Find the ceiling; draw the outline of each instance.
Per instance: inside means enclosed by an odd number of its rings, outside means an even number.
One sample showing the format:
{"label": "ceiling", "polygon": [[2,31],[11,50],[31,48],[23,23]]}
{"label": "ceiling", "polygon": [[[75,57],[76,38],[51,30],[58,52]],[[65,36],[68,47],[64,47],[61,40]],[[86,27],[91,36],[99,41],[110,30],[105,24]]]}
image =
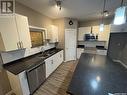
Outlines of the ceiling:
{"label": "ceiling", "polygon": [[[97,19],[101,17],[101,13],[103,6],[103,2],[105,1],[101,0],[63,0],[62,6],[62,10],[60,11],[55,5],[55,0],[16,0],[19,2],[39,12],[53,19],[63,18],[64,17],[75,18],[81,21],[84,20],[86,20]],[[107,9],[110,13],[110,17],[111,16],[114,14],[114,10],[118,7],[120,6],[120,4],[121,0],[106,0],[106,11]]]}

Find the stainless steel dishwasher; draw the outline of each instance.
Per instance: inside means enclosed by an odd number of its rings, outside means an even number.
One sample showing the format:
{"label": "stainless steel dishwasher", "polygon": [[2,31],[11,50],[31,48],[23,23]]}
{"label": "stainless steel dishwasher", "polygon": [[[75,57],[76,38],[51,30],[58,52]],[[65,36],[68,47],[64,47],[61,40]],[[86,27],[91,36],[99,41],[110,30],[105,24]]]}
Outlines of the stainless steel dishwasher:
{"label": "stainless steel dishwasher", "polygon": [[43,62],[27,70],[27,75],[29,87],[30,93],[30,95],[34,93],[35,92],[37,88],[39,88],[40,85],[45,81],[46,77],[46,71],[45,66],[45,62]]}

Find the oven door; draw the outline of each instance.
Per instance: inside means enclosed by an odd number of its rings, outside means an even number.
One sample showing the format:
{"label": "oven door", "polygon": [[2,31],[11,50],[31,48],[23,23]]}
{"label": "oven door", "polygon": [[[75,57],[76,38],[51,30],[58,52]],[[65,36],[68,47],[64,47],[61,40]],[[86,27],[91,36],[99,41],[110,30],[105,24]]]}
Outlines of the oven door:
{"label": "oven door", "polygon": [[44,71],[46,71],[45,67],[45,63],[42,63],[38,65],[33,67],[34,68],[29,68],[31,69],[27,70],[27,74],[28,82],[29,86],[30,94],[33,94],[37,88],[39,88],[40,85],[45,81],[46,77],[46,72]]}

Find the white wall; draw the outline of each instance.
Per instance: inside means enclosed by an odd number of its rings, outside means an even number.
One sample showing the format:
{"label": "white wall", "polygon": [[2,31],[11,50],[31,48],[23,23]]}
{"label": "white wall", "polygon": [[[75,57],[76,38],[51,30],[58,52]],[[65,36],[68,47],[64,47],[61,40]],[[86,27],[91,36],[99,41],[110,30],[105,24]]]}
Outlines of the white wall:
{"label": "white wall", "polygon": [[[64,19],[65,29],[77,29],[78,27],[78,20],[76,19],[70,18],[66,18]],[[73,23],[73,25],[69,25],[69,23],[70,19]]]}
{"label": "white wall", "polygon": [[[100,25],[101,21],[100,19],[97,19],[95,20],[82,21],[79,21],[79,27],[83,27],[96,26]],[[114,18],[115,17],[111,17],[109,18],[105,18],[104,20],[104,24],[107,25],[111,24]]]}

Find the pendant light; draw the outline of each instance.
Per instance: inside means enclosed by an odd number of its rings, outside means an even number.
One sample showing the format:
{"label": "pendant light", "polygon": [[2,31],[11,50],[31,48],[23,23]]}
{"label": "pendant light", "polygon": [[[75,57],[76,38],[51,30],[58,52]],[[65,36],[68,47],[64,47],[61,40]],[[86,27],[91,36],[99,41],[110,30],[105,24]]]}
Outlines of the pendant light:
{"label": "pendant light", "polygon": [[117,8],[115,12],[115,16],[113,24],[118,25],[120,25],[126,23],[126,6],[123,6],[123,0],[121,2],[121,7]]}
{"label": "pendant light", "polygon": [[104,30],[104,14],[105,10],[106,0],[104,0],[104,3],[102,11],[102,17],[100,27],[100,32],[103,32]]}
{"label": "pendant light", "polygon": [[109,16],[109,13],[106,9],[104,12],[104,16],[107,17]]}
{"label": "pendant light", "polygon": [[104,23],[100,24],[100,32],[103,32],[104,30],[104,24],[102,24]]}
{"label": "pendant light", "polygon": [[91,25],[91,30],[90,34],[93,34],[93,27]]}
{"label": "pendant light", "polygon": [[62,8],[62,0],[55,0],[56,4],[56,5],[59,9],[60,11]]}

